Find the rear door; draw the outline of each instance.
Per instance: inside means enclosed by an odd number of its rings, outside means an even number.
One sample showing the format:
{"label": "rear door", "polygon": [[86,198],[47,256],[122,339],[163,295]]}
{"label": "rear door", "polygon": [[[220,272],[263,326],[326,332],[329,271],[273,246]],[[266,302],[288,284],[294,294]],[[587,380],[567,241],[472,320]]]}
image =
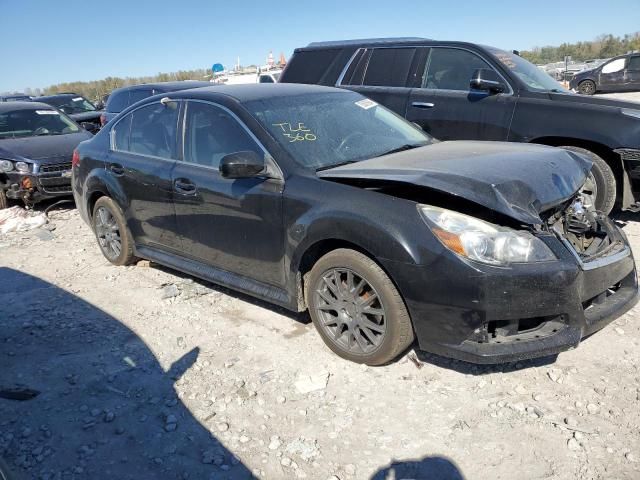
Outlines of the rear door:
{"label": "rear door", "polygon": [[136,109],[117,121],[111,131],[111,149],[107,157],[106,167],[119,186],[121,198],[116,198],[125,213],[128,224],[136,243],[166,250],[180,251],[181,242],[177,234],[173,201],[172,173],[179,155],[178,145],[181,102],[171,102],[165,105],[159,102],[155,102]]}
{"label": "rear door", "polygon": [[282,201],[283,181],[263,178],[226,179],[219,172],[219,161],[227,154],[243,151],[254,151],[260,155],[265,155],[265,150],[239,119],[228,109],[220,105],[190,99],[186,106],[184,141],[184,161],[178,162],[173,172],[174,200],[176,212],[177,225],[183,236],[183,252],[187,256],[223,270],[246,276],[271,285],[280,286],[284,285],[284,269],[283,265],[284,245],[282,219]]}
{"label": "rear door", "polygon": [[625,83],[625,74],[627,63],[627,57],[620,57],[622,58],[617,58],[610,61],[601,67],[598,89],[605,91],[621,91],[626,89]]}
{"label": "rear door", "polygon": [[426,49],[415,47],[385,47],[379,48],[360,49],[355,55],[348,67],[343,78],[339,82],[342,87],[355,91],[374,100],[404,117],[410,91],[414,81],[412,74],[415,69],[421,55],[426,55]]}
{"label": "rear door", "polygon": [[[438,46],[431,48],[422,72],[418,72],[421,82],[420,87],[411,90],[406,111],[407,120],[414,122],[436,138],[443,140],[463,139],[468,140],[486,140],[507,141],[510,123],[517,100],[507,82],[488,61],[475,52],[463,48]],[[469,85],[475,71],[482,68],[488,70],[487,74],[493,74],[495,80],[507,85],[508,92],[496,94],[481,91],[471,90]]]}
{"label": "rear door", "polygon": [[627,68],[626,76],[627,80],[627,90],[640,90],[640,55],[634,55],[629,58]]}

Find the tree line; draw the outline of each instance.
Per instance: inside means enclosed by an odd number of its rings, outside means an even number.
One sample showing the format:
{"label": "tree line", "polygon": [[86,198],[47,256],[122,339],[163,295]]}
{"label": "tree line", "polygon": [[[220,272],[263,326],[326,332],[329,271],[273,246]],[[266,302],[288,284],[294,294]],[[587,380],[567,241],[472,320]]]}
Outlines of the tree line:
{"label": "tree line", "polygon": [[150,76],[120,78],[122,77],[109,77],[99,80],[82,82],[82,81],[62,83],[43,88],[28,89],[23,90],[25,94],[34,96],[45,95],[50,95],[63,92],[71,92],[79,94],[90,100],[95,101],[101,100],[104,95],[109,94],[112,90],[120,87],[145,83],[176,81],[189,80],[208,80],[211,76],[210,69],[204,69],[185,70],[169,73],[160,73]]}
{"label": "tree line", "polygon": [[581,61],[593,59],[602,59],[624,54],[630,51],[640,50],[640,32],[638,32],[620,37],[609,34],[599,36],[595,40],[573,43],[564,43],[559,46],[555,46],[535,47],[528,51],[520,51],[521,56],[535,64],[545,64],[555,62],[564,61],[565,56],[571,56],[572,60]]}

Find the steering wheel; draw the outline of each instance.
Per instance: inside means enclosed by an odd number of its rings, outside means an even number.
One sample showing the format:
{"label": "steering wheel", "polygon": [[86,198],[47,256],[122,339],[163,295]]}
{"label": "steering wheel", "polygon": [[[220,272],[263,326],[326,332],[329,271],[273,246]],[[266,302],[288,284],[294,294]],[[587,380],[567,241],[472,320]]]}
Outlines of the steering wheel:
{"label": "steering wheel", "polygon": [[364,135],[360,132],[356,131],[347,135],[340,143],[336,149],[336,153],[342,157],[344,157],[346,153],[348,153],[349,144],[353,139]]}
{"label": "steering wheel", "polygon": [[44,127],[38,127],[33,133],[33,135],[41,135],[48,134],[50,133],[48,129]]}

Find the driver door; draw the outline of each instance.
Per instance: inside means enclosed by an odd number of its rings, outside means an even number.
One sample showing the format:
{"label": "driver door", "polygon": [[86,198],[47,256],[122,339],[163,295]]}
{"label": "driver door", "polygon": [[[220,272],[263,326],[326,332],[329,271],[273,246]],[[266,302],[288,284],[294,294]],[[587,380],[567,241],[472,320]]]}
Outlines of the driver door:
{"label": "driver door", "polygon": [[602,67],[600,75],[600,80],[598,88],[599,90],[610,91],[620,91],[625,90],[625,71],[627,59],[625,58],[617,58],[607,63]]}
{"label": "driver door", "polygon": [[183,254],[219,269],[245,276],[276,286],[284,286],[284,246],[282,216],[282,195],[284,184],[282,180],[259,178],[226,179],[219,172],[219,161],[227,154],[243,151],[253,151],[263,156],[266,152],[249,131],[233,113],[224,106],[193,100],[187,102],[185,116],[184,147],[183,161],[177,162],[172,175],[177,226],[182,235]]}

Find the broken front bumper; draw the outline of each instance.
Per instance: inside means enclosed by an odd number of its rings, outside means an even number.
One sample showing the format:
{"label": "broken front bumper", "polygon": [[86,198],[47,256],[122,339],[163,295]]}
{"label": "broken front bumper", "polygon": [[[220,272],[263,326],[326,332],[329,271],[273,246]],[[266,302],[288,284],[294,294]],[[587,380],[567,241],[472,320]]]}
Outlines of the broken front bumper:
{"label": "broken front bumper", "polygon": [[22,173],[13,171],[6,174],[8,180],[4,187],[8,198],[16,200],[21,200],[27,203],[36,203],[41,200],[63,196],[69,196],[72,194],[71,183],[71,163],[65,163],[36,165],[34,171],[29,173]]}
{"label": "broken front bumper", "polygon": [[[434,264],[421,266],[384,262],[385,266],[396,282],[409,310],[420,349],[474,363],[501,363],[551,355],[576,347],[584,337],[602,328],[634,306],[638,299],[638,285],[634,260],[629,245],[609,257],[599,258],[595,264],[581,264],[567,247],[551,236],[544,240],[558,257],[558,261],[536,264],[525,264],[502,268],[468,263],[452,255],[441,255]],[[445,278],[433,272],[447,272]]]}

